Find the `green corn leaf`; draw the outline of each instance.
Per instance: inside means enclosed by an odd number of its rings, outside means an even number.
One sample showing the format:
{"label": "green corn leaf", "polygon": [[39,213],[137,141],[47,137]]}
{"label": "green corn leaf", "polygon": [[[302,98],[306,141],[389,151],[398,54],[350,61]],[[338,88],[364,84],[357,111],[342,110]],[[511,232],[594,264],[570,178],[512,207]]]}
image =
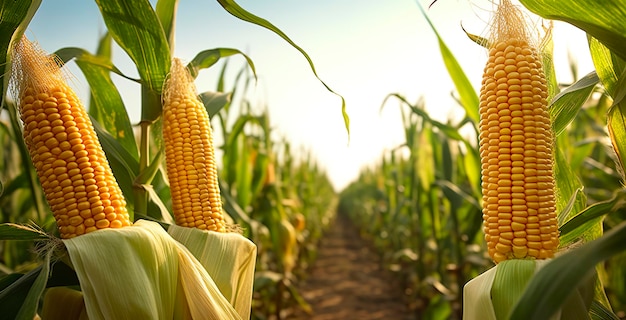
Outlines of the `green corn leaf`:
{"label": "green corn leaf", "polygon": [[610,310],[607,307],[595,300],[592,303],[590,310],[590,314],[593,320],[619,320],[621,319]]}
{"label": "green corn leaf", "polygon": [[242,207],[247,208],[252,199],[251,186],[253,171],[253,163],[251,163],[251,153],[254,149],[252,142],[253,138],[244,136],[236,163],[235,164],[237,176],[235,185],[237,197],[237,201]]}
{"label": "green corn leaf", "polygon": [[462,29],[468,37],[471,40],[480,46],[484,47],[484,48],[488,49],[490,45],[489,43],[489,39],[486,38],[481,36],[470,33],[462,26],[461,27]]}
{"label": "green corn leaf", "polygon": [[141,80],[130,77],[125,74],[116,67],[109,58],[106,58],[98,55],[94,55],[90,53],[84,49],[75,47],[66,47],[58,50],[54,53],[63,63],[67,63],[73,59],[84,61],[89,63],[93,65],[114,73],[124,78],[134,82],[140,83]]}
{"label": "green corn leaf", "polygon": [[208,113],[211,118],[220,112],[224,107],[230,103],[232,95],[232,93],[228,93],[214,92],[210,91],[208,92],[204,92],[199,94],[200,99],[204,105]]}
{"label": "green corn leaf", "polygon": [[12,274],[1,279],[3,287],[0,291],[0,308],[3,312],[0,315],[0,320],[14,320],[23,304],[28,293],[40,272],[43,266],[39,266],[28,273],[24,275],[20,274]]}
{"label": "green corn leaf", "polygon": [[341,109],[345,127],[349,138],[350,130],[350,121],[346,109],[346,105],[344,97],[340,95],[330,88],[318,75],[313,62],[305,50],[300,47],[294,42],[282,31],[270,22],[247,11],[240,6],[233,0],[217,0],[220,4],[227,12],[240,19],[260,26],[272,31],[273,32],[278,35],[286,41],[303,55],[307,61],[314,75],[328,91],[340,97],[342,106]]}
{"label": "green corn leaf", "polygon": [[238,117],[236,121],[232,126],[227,138],[225,145],[227,149],[231,149],[230,146],[234,146],[234,140],[238,139],[238,137],[242,134],[246,124],[249,123],[255,123],[261,126],[261,119],[258,117],[250,115],[243,115]]}
{"label": "green corn leaf", "polygon": [[[584,209],[586,205],[586,198],[585,194],[577,191],[583,188],[582,182],[576,172],[572,171],[568,160],[560,149],[557,141],[557,147],[554,153],[554,159],[555,165],[553,166],[556,191],[556,204],[559,221],[565,221],[574,214]],[[601,235],[602,229],[600,223],[586,230],[584,237],[589,240]],[[570,243],[561,239],[561,246]],[[572,208],[564,210],[571,204]]]}
{"label": "green corn leaf", "polygon": [[2,196],[7,196],[22,188],[26,189],[30,188],[29,183],[29,178],[28,174],[24,171],[20,172],[19,175],[9,181],[4,186],[3,184]]}
{"label": "green corn leaf", "polygon": [[605,46],[601,42],[594,38],[588,38],[591,56],[597,75],[606,91],[611,97],[615,97],[618,89],[617,83],[621,72],[626,69],[626,63],[624,60],[613,53]]}
{"label": "green corn leaf", "polygon": [[418,6],[424,17],[437,37],[439,46],[443,60],[447,70],[451,77],[458,93],[461,104],[469,118],[474,122],[475,126],[479,123],[479,98],[471,83],[458,62],[441,37],[419,2],[418,1]]}
{"label": "green corn leaf", "polygon": [[[582,238],[586,240],[590,240],[589,236],[586,236],[591,228],[601,223],[603,216],[621,209],[626,206],[626,191],[619,189],[611,199],[593,204],[589,206],[561,225],[559,229],[561,234],[561,242],[565,244],[571,243]],[[598,236],[597,232],[594,236]]]}
{"label": "green corn leaf", "polygon": [[419,142],[419,152],[417,152],[417,161],[416,163],[419,169],[417,173],[419,178],[419,182],[424,190],[430,190],[435,180],[434,146],[431,142],[432,130],[432,126],[425,126],[420,133]]}
{"label": "green corn leaf", "polygon": [[417,106],[409,102],[405,97],[397,93],[393,93],[386,96],[381,105],[380,111],[382,111],[388,99],[393,97],[398,99],[404,104],[408,106],[413,113],[423,118],[427,122],[431,124],[441,130],[448,138],[460,141],[464,141],[465,140],[459,132],[457,128],[451,126],[440,122],[431,118],[429,114],[424,110]]}
{"label": "green corn leaf", "polygon": [[159,212],[149,212],[151,218],[155,218],[162,222],[166,224],[175,224],[174,219],[171,214],[167,207],[163,202],[158,194],[155,190],[153,186],[148,184],[144,184],[140,186],[148,193],[149,199],[152,203],[154,203],[159,210]]}
{"label": "green corn leaf", "polygon": [[139,184],[151,184],[156,175],[160,168],[163,162],[165,155],[164,149],[160,149],[153,158],[148,166],[136,177],[135,182]]}
{"label": "green corn leaf", "polygon": [[571,24],[583,30],[600,41],[607,47],[616,54],[626,60],[626,25],[622,22],[626,20],[626,11],[622,9],[626,6],[626,0],[604,1],[600,4],[594,0],[520,0],[521,3],[532,12],[546,19],[563,21]]}
{"label": "green corn leaf", "polygon": [[[614,105],[610,107],[607,119],[610,139],[617,157],[617,164],[620,168],[619,172],[623,175],[626,170],[626,101]],[[626,181],[626,177],[622,176],[622,180]]]}
{"label": "green corn leaf", "polygon": [[595,273],[595,268],[597,264],[619,253],[623,252],[626,248],[623,244],[626,240],[626,221],[605,233],[602,237],[571,250],[555,258],[541,269],[531,280],[523,295],[513,311],[510,320],[532,319],[537,320],[549,319],[563,304],[575,289],[592,278]]}
{"label": "green corn leaf", "polygon": [[33,320],[37,312],[40,300],[47,283],[50,272],[51,257],[54,251],[50,250],[45,255],[40,271],[29,290],[19,311],[15,318],[17,320]]}
{"label": "green corn leaf", "polygon": [[[0,315],[0,320],[15,320],[19,310],[26,301],[29,291],[33,289],[38,290],[41,288],[41,282],[37,283],[35,281],[40,281],[45,277],[39,278],[44,268],[44,263],[25,275],[16,273],[5,276],[0,279],[0,308],[3,312]],[[62,261],[57,261],[50,265],[50,269],[49,276],[44,284],[48,287],[57,286],[75,286],[79,284],[75,272]],[[24,310],[31,307],[25,307]],[[33,308],[37,308],[36,304]]]}
{"label": "green corn leaf", "polygon": [[482,209],[482,207],[473,195],[468,193],[460,187],[450,181],[446,180],[437,180],[435,183],[446,193],[448,198],[456,198],[456,202],[463,203],[468,203],[478,209]]}
{"label": "green corn leaf", "polygon": [[21,1],[4,1],[0,2],[0,74],[4,75],[0,84],[0,106],[3,106],[5,102],[5,95],[10,78],[9,76],[10,72],[11,44],[22,36],[32,18],[39,7],[41,0],[25,0]]}
{"label": "green corn leaf", "polygon": [[227,48],[217,48],[203,51],[197,54],[187,66],[188,69],[193,78],[196,78],[198,74],[201,69],[208,68],[212,66],[219,61],[219,59],[231,56],[237,54],[241,54],[246,60],[254,75],[255,80],[257,76],[256,73],[256,69],[252,60],[245,54],[239,50],[235,49]]}
{"label": "green corn leaf", "polygon": [[143,84],[156,93],[160,93],[165,79],[169,71],[171,60],[168,39],[154,10],[148,0],[136,0],[132,1],[120,0],[95,0],[98,6],[105,23],[113,38],[128,55],[134,61]]}
{"label": "green corn leaf", "polygon": [[0,240],[38,240],[47,239],[51,236],[46,233],[46,232],[35,226],[24,225],[11,223],[4,223],[0,225]]}
{"label": "green corn leaf", "polygon": [[155,10],[160,22],[162,26],[168,42],[171,52],[173,52],[175,35],[175,26],[176,14],[179,1],[177,0],[158,0],[156,4]]}
{"label": "green corn leaf", "polygon": [[110,72],[111,68],[103,66],[110,66],[114,67],[108,58],[93,55],[83,49],[77,48],[64,48],[57,51],[56,54],[66,59],[73,57],[75,61],[85,76],[91,88],[91,104],[89,107],[89,114],[95,120],[116,140],[120,143],[123,148],[134,158],[138,159],[137,145],[134,136],[133,129],[122,98],[116,86],[113,82],[110,76]]}
{"label": "green corn leaf", "polygon": [[23,277],[23,274],[17,273],[11,273],[0,277],[0,292],[1,292],[8,287],[19,280],[19,279]]}
{"label": "green corn leaf", "polygon": [[442,136],[438,136],[441,142],[441,149],[442,147],[441,156],[441,167],[440,169],[442,173],[442,177],[447,180],[452,180],[454,173],[454,164],[452,152],[452,147],[448,139]]}
{"label": "green corn leaf", "polygon": [[591,72],[555,96],[550,104],[550,109],[549,109],[552,121],[552,126],[555,136],[557,136],[564,132],[565,128],[575,119],[580,109],[588,99],[599,81],[598,75],[594,72]]}
{"label": "green corn leaf", "polygon": [[264,186],[267,175],[267,169],[271,159],[269,155],[265,152],[258,150],[257,152],[256,161],[253,168],[253,178],[251,184],[251,193],[254,198],[260,193]]}
{"label": "green corn leaf", "polygon": [[576,210],[575,212],[574,208],[577,204],[580,195],[583,191],[582,187],[578,189],[576,189],[562,209],[556,211],[559,211],[558,218],[558,225],[561,225],[560,226],[564,224],[566,220],[575,215]]}
{"label": "green corn leaf", "polygon": [[466,151],[463,158],[463,162],[465,170],[467,176],[471,187],[475,195],[479,198],[482,192],[481,183],[481,166],[480,157],[478,149],[473,146],[470,142],[465,141],[464,143]]}

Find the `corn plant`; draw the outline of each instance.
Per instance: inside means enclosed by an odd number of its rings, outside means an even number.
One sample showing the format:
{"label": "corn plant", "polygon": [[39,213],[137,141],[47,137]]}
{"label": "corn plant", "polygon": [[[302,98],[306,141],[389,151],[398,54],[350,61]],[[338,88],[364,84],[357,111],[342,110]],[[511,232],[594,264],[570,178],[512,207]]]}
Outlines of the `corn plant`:
{"label": "corn plant", "polygon": [[[463,301],[465,310],[482,315],[478,318],[548,319],[558,312],[562,318],[572,319],[594,317],[604,319],[616,319],[614,312],[623,314],[623,273],[619,265],[623,261],[622,220],[623,168],[621,155],[623,126],[620,108],[621,99],[619,85],[623,69],[623,31],[616,19],[617,3],[588,11],[593,5],[569,2],[564,6],[555,2],[522,1],[529,9],[546,18],[555,18],[570,22],[590,33],[589,43],[596,70],[573,83],[559,87],[553,67],[551,42],[547,41],[541,52],[543,69],[547,77],[541,93],[548,97],[551,126],[543,129],[554,131],[554,186],[557,190],[554,205],[561,243],[555,257],[535,274],[518,272],[516,276],[530,279],[527,286],[499,285],[488,289],[484,300]],[[428,246],[443,249],[432,236],[443,232],[436,229],[426,232],[432,225],[428,218],[436,217],[428,198],[410,198],[410,194],[428,192],[429,187],[420,183],[432,176],[431,171],[449,166],[449,161],[438,162],[432,150],[459,140],[453,136],[459,125],[450,128],[431,122],[443,136],[437,146],[422,140],[420,146],[403,158],[394,150],[375,168],[364,171],[358,181],[341,193],[340,210],[354,217],[355,221],[370,221],[370,225],[363,225],[363,233],[370,234],[386,253],[395,241],[382,241],[403,228],[392,223],[385,228],[385,221],[392,221],[405,198],[411,199],[408,214],[416,216],[419,223],[411,225],[411,236],[405,239],[400,261],[391,268],[403,270],[414,268],[415,280],[427,274],[430,266],[437,280],[446,278],[436,266],[439,254],[428,256]],[[440,181],[436,186],[445,191],[449,205],[442,199],[436,201],[454,213],[461,197],[478,209],[481,202],[489,203],[489,198],[483,198],[479,189],[477,154],[470,152],[472,144],[464,144],[463,148],[466,160],[453,175],[464,174],[459,181]],[[438,39],[440,50],[457,90],[458,101],[466,113],[466,118],[478,134],[479,114],[479,100],[454,57],[432,25]],[[471,268],[465,271],[467,281],[491,266],[484,257],[487,252],[482,232],[477,232],[472,240],[461,232],[461,238],[466,239],[464,252],[455,257],[464,257]],[[458,308],[444,304],[440,308],[426,289],[410,298],[413,307],[420,310],[418,317],[443,318],[460,317]],[[406,122],[408,147],[416,137],[423,137],[434,133],[418,122]],[[461,229],[477,230],[481,223],[479,210],[473,215],[459,220],[453,218],[449,221],[463,221]],[[430,279],[425,287],[444,293],[445,283]],[[485,145],[482,150],[483,172],[488,174],[488,151],[492,151]],[[493,40],[468,35],[482,46],[495,45]],[[488,129],[488,122],[507,115],[490,116],[483,114],[483,125]],[[427,114],[415,105],[402,101],[418,114]],[[497,255],[504,246],[494,245],[490,252]],[[412,155],[418,152],[431,157],[428,161]],[[411,170],[417,163],[431,163],[427,167],[419,166],[420,170]],[[522,254],[513,242],[512,255]],[[456,189],[450,182],[469,187]],[[461,290],[464,282],[459,280],[456,289]],[[453,252],[464,247],[455,243]],[[440,176],[450,177],[445,168]],[[498,272],[495,278],[509,278]],[[506,300],[497,300],[501,291]],[[482,312],[491,308],[492,297],[494,311]],[[486,301],[491,301],[488,308],[483,305]],[[442,150],[443,159],[449,156]],[[398,220],[403,224],[411,220]],[[611,15],[611,19],[599,18]],[[518,30],[514,27],[504,31]]]}
{"label": "corn plant", "polygon": [[[8,120],[2,123],[3,154],[2,179],[4,187],[0,200],[3,223],[0,228],[2,243],[0,302],[4,319],[31,319],[39,312],[51,319],[68,317],[115,318],[201,317],[243,319],[250,317],[254,275],[257,254],[255,245],[237,232],[203,232],[203,228],[225,231],[222,225],[232,218],[222,212],[208,116],[216,113],[228,103],[226,93],[196,93],[192,82],[201,70],[211,67],[220,59],[236,54],[244,55],[250,69],[255,73],[253,61],[237,49],[222,48],[200,51],[186,66],[172,56],[177,1],[158,1],[154,6],[147,1],[96,1],[107,29],[95,54],[75,47],[58,49],[52,59],[21,36],[39,7],[39,1],[2,2],[0,25],[6,31],[0,39],[3,74],[2,104]],[[141,86],[141,118],[137,127],[131,124],[119,91],[111,80],[111,72]],[[65,84],[60,67],[73,60],[86,77],[91,89],[88,114]],[[300,51],[316,74],[311,58],[280,30],[267,21],[248,12],[232,1],[218,1],[224,9],[239,18],[270,30]],[[113,64],[111,50],[114,40],[134,63],[139,75],[138,79],[128,76]],[[232,199],[225,197],[225,213],[230,213],[238,224],[255,225]],[[208,195],[211,207],[196,212],[194,203]],[[193,148],[193,141],[177,139],[190,134],[207,138]],[[184,105],[197,107],[196,113],[184,115],[174,107]],[[15,102],[6,95],[10,78],[18,95]],[[123,264],[129,266],[127,271],[110,272]],[[189,152],[188,148],[206,150],[200,154]],[[183,161],[194,159],[193,163],[179,164],[179,155]],[[74,306],[71,310],[59,310],[63,305]],[[43,296],[44,308],[39,307]]]}

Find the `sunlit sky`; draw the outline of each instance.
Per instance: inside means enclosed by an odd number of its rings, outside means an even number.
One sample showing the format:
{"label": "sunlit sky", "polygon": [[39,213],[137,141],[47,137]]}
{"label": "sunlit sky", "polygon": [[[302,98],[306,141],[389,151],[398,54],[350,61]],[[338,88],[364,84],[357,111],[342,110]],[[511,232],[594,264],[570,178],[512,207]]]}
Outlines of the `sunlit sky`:
{"label": "sunlit sky", "polygon": [[[282,0],[238,0],[239,4],[248,11],[272,22],[310,55],[322,80],[345,98],[351,122],[349,139],[343,123],[340,99],[329,91],[316,79],[303,56],[275,33],[232,17],[214,0],[184,0],[179,3],[176,31],[175,56],[189,61],[201,50],[223,47],[236,48],[246,53],[255,63],[259,80],[246,97],[259,111],[267,106],[276,137],[286,137],[299,150],[306,149],[327,172],[336,189],[340,190],[357,177],[360,170],[379,162],[384,152],[403,143],[404,134],[397,100],[389,100],[381,112],[381,104],[388,94],[397,93],[415,102],[422,96],[433,117],[443,121],[461,116],[464,112],[451,97],[454,87],[443,64],[436,39],[419,10],[416,0],[328,0],[306,1]],[[44,0],[29,27],[26,34],[50,53],[64,47],[79,47],[94,52],[105,27],[94,1],[76,0]],[[491,3],[487,0],[440,0],[426,11],[474,85],[478,90],[486,55],[485,50],[469,40],[460,26],[472,33],[485,36]],[[558,80],[566,83],[572,81],[569,56],[574,54],[580,77],[593,70],[586,45],[584,33],[563,23],[557,23],[554,30],[555,58]],[[139,87],[125,80],[117,79],[133,124],[139,120]],[[202,71],[196,82],[199,92],[214,90],[221,65]],[[136,75],[136,70],[119,47],[114,53],[114,62],[125,74]],[[246,62],[240,55],[229,59],[228,86],[232,85],[236,73]],[[81,97],[88,97],[87,84],[72,62],[69,66],[75,77],[76,89]],[[425,8],[431,1],[418,0]]]}

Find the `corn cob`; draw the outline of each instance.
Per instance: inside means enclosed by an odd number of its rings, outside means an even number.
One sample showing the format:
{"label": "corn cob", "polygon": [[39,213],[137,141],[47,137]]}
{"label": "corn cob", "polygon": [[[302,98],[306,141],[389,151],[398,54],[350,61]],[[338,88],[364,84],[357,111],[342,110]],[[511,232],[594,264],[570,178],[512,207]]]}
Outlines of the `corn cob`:
{"label": "corn cob", "polygon": [[222,210],[221,196],[218,184],[217,167],[214,152],[212,131],[208,114],[204,106],[197,96],[193,80],[188,71],[179,59],[174,59],[169,77],[165,83],[163,114],[163,133],[166,155],[167,175],[170,183],[173,209],[177,225],[221,232],[225,232],[226,228]]}
{"label": "corn cob", "polygon": [[[545,259],[553,256],[559,244],[552,166],[552,147],[553,143],[547,99],[547,87],[541,60],[536,50],[529,42],[524,30],[522,21],[509,21],[519,17],[509,14],[501,14],[506,21],[496,21],[495,35],[490,47],[488,60],[483,76],[479,109],[480,114],[479,135],[482,172],[483,216],[483,226],[490,256],[496,263],[513,258],[528,258]],[[503,1],[500,10],[509,10],[507,6],[513,6],[507,1]]]}
{"label": "corn cob", "polygon": [[56,61],[27,39],[23,37],[16,46],[13,65],[15,87],[19,101],[19,112],[24,125],[23,135],[33,163],[57,224],[61,238],[69,238],[104,228],[119,228],[131,224],[122,193],[114,177],[86,110],[67,83]]}

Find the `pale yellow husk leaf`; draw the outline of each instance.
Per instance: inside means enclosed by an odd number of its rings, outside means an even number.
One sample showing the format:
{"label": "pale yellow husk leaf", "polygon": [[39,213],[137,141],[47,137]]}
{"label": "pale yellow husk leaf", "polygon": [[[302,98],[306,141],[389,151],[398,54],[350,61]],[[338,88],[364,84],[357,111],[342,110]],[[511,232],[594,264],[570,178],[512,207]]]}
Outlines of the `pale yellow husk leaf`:
{"label": "pale yellow husk leaf", "polygon": [[117,229],[105,229],[63,241],[68,251],[71,263],[77,274],[84,297],[85,305],[89,319],[133,319],[242,319],[229,302],[221,293],[214,281],[204,268],[185,247],[175,240],[157,223],[139,219],[133,226]]}
{"label": "pale yellow husk leaf", "polygon": [[496,318],[490,294],[492,284],[495,277],[497,265],[466,283],[463,290],[463,320],[496,320]]}
{"label": "pale yellow husk leaf", "polygon": [[[506,260],[496,265],[485,272],[466,283],[463,293],[463,320],[502,320],[496,316],[493,300],[506,301],[510,302],[510,305],[504,306],[500,306],[501,309],[511,309],[520,297],[523,290],[521,291],[501,292],[495,293],[492,290],[497,273],[504,273],[501,277],[505,283],[499,285],[502,287],[512,287],[525,288],[529,280],[523,275],[527,272],[521,272],[520,268],[533,270],[534,275],[544,266],[551,261],[551,259],[531,260],[518,260]],[[550,319],[561,319],[561,313],[560,311]],[[499,297],[494,297],[494,294],[503,294]]]}
{"label": "pale yellow husk leaf", "polygon": [[168,228],[168,233],[187,248],[204,267],[222,293],[238,313],[242,319],[249,319],[250,317],[255,265],[256,263],[257,248],[254,243],[239,233],[233,232],[222,233],[173,225]]}

